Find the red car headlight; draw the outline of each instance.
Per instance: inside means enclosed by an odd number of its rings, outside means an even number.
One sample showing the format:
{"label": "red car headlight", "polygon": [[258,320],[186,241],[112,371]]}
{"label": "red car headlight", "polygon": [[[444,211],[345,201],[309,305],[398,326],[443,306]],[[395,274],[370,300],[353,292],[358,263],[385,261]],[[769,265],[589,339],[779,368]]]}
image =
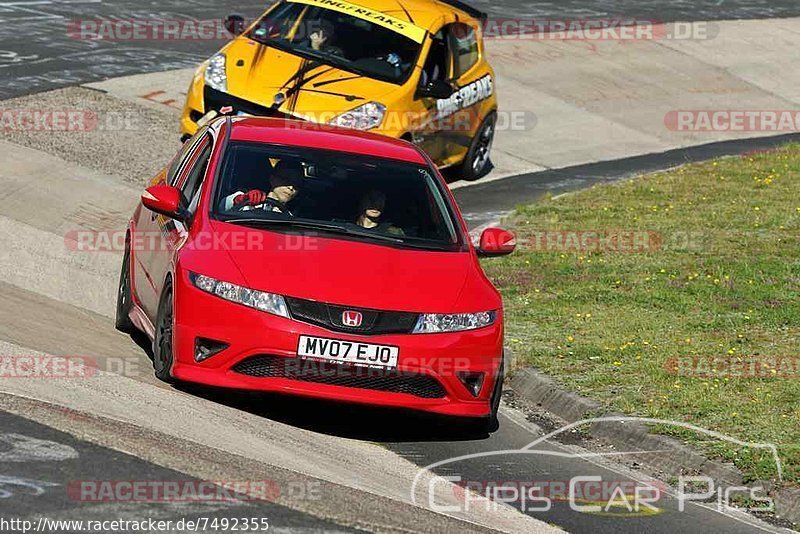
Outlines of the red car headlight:
{"label": "red car headlight", "polygon": [[280,295],[273,294],[247,288],[206,276],[192,273],[189,278],[198,289],[223,299],[286,318],[291,318],[284,298]]}
{"label": "red car headlight", "polygon": [[496,321],[497,315],[496,311],[486,311],[486,312],[459,314],[424,314],[420,316],[412,333],[437,333],[454,332],[472,330],[486,327],[492,325]]}

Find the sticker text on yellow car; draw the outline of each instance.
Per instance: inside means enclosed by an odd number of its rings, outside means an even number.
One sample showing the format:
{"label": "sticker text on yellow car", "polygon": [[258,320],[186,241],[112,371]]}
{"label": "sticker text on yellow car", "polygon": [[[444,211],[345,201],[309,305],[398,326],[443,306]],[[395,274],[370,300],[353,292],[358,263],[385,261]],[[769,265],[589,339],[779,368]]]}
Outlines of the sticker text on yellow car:
{"label": "sticker text on yellow car", "polygon": [[493,80],[491,75],[487,75],[482,78],[465,86],[453,93],[451,97],[437,101],[437,111],[440,118],[449,116],[454,114],[460,110],[470,107],[480,102],[489,98],[493,95]]}

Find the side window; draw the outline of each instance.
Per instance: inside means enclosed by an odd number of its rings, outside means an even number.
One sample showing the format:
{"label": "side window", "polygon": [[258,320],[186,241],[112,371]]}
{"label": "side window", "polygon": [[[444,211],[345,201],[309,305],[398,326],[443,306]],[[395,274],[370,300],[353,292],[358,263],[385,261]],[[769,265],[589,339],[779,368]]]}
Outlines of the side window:
{"label": "side window", "polygon": [[475,32],[472,27],[462,23],[457,23],[449,26],[449,31],[452,50],[453,49],[455,77],[459,78],[471,69],[479,61],[479,48],[477,38]]}
{"label": "side window", "polygon": [[203,127],[190,139],[186,141],[171,163],[167,174],[166,183],[171,186],[176,186],[178,179],[183,173],[183,169],[189,157],[193,154],[196,147],[206,139],[207,127]]}
{"label": "side window", "polygon": [[444,30],[440,30],[433,38],[423,70],[420,83],[423,87],[434,81],[445,80],[450,79],[450,52],[447,38]]}
{"label": "side window", "polygon": [[209,140],[200,150],[200,154],[194,161],[181,187],[182,194],[188,205],[188,209],[191,213],[195,212],[199,202],[201,189],[208,165],[212,150],[212,144]]}

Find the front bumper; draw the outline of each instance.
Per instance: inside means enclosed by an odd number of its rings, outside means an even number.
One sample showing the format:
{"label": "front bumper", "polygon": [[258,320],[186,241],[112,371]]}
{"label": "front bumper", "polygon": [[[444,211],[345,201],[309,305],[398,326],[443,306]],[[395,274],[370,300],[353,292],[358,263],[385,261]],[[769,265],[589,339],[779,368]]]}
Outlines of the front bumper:
{"label": "front bumper", "polygon": [[224,107],[229,106],[233,109],[232,114],[242,113],[255,116],[279,118],[291,118],[291,117],[273,108],[260,105],[211,88],[201,83],[193,83],[190,88],[181,118],[181,134],[192,136],[199,128],[198,121],[210,111],[218,111]]}
{"label": "front bumper", "polygon": [[[354,403],[410,409],[451,416],[484,417],[490,414],[491,394],[502,364],[502,314],[493,326],[474,331],[446,334],[357,336],[332,331],[306,323],[275,316],[226,301],[198,290],[184,275],[176,288],[173,376],[180,380],[213,386],[255,391],[275,392]],[[357,368],[356,374],[365,375],[363,380],[353,374],[353,370],[297,358],[299,335],[313,336],[400,347],[398,370],[388,377],[378,370]],[[195,342],[198,337],[220,341],[231,346],[200,364],[194,360]],[[485,374],[483,385],[477,398],[470,393],[457,374],[465,371]],[[328,374],[310,379],[301,375],[323,366]],[[242,369],[279,369],[279,371],[249,372]]]}

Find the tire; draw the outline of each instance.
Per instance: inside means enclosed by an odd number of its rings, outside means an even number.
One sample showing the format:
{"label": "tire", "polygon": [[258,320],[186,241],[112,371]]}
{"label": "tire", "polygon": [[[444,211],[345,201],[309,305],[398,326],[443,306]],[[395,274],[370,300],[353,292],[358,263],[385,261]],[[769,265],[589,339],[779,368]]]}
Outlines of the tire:
{"label": "tire", "polygon": [[469,181],[474,181],[484,176],[490,168],[492,146],[494,141],[495,129],[497,118],[496,112],[492,112],[485,118],[472,141],[467,155],[459,168],[458,174],[461,179]]}
{"label": "tire", "polygon": [[174,360],[174,347],[173,343],[174,333],[174,309],[172,284],[169,280],[165,285],[159,304],[157,315],[154,340],[153,345],[153,364],[156,377],[160,380],[167,383],[175,383],[176,381],[171,375],[171,370]]}
{"label": "tire", "polygon": [[496,432],[499,428],[499,410],[502,398],[504,379],[504,366],[501,362],[501,366],[499,370],[499,374],[493,392],[491,402],[491,412],[486,425],[486,431],[489,433]]}
{"label": "tire", "polygon": [[130,247],[126,245],[123,259],[118,287],[115,320],[115,328],[119,331],[130,335],[135,334],[138,330],[130,319],[129,315],[132,309],[133,304],[130,281]]}

